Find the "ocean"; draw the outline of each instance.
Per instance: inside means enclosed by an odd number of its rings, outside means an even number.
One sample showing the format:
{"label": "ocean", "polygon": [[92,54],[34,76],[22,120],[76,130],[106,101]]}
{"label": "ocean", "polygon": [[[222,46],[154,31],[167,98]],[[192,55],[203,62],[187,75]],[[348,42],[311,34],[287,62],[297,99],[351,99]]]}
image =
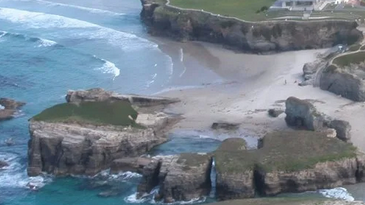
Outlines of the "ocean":
{"label": "ocean", "polygon": [[[149,36],[139,17],[141,6],[139,0],[51,0],[0,0],[0,97],[12,98],[27,103],[16,118],[0,123],[0,159],[8,162],[10,166],[0,172],[0,205],[99,205],[148,204],[155,203],[150,196],[143,200],[135,200],[136,189],[140,176],[134,173],[123,173],[116,175],[108,175],[106,171],[95,177],[76,176],[56,179],[51,176],[37,177],[28,177],[26,173],[29,134],[28,129],[28,119],[48,107],[65,101],[64,96],[69,89],[86,89],[98,87],[121,93],[154,94],[164,90],[200,86],[209,83],[219,83],[225,80],[212,71],[197,66],[190,70],[183,64],[184,54],[182,48],[175,48],[173,55],[160,47],[158,41]],[[186,152],[210,152],[220,145],[220,140],[210,139],[211,133],[194,132],[171,133],[171,141],[152,150],[151,154],[171,155]],[[26,187],[29,182],[44,186],[37,191],[31,191]],[[6,146],[4,141],[9,138],[14,138],[15,146]],[[103,197],[101,193],[112,190],[113,197]]]}

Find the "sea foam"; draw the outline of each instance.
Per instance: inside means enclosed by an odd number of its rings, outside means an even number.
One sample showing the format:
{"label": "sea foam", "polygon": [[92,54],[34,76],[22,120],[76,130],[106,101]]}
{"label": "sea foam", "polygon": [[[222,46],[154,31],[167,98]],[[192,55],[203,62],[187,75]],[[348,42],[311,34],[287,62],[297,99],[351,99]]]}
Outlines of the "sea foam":
{"label": "sea foam", "polygon": [[36,47],[48,47],[53,46],[57,44],[57,42],[51,40],[45,39],[40,38],[38,42],[39,42],[39,45]]}
{"label": "sea foam", "polygon": [[113,74],[114,76],[113,80],[120,75],[120,69],[113,63],[109,61],[102,59],[101,59],[104,63],[102,67],[96,69],[96,70],[100,70],[104,73]]}
{"label": "sea foam", "polygon": [[354,201],[354,199],[350,193],[346,189],[342,187],[337,187],[339,188],[329,189],[323,189],[318,191],[319,193],[328,198],[339,199],[349,201]]}

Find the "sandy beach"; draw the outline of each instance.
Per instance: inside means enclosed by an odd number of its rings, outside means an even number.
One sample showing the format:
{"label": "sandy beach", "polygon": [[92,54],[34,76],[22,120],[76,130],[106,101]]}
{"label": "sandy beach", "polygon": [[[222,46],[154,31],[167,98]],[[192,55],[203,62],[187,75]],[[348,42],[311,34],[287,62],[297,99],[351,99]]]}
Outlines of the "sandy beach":
{"label": "sandy beach", "polygon": [[[206,84],[198,88],[184,89],[167,91],[159,94],[164,96],[181,98],[181,102],[167,108],[167,111],[181,114],[184,118],[180,123],[176,125],[175,129],[204,130],[209,129],[213,122],[221,121],[241,123],[241,127],[247,135],[261,137],[274,130],[289,130],[284,120],[285,113],[276,118],[268,117],[267,110],[271,108],[278,108],[285,109],[285,100],[291,96],[310,100],[318,110],[334,118],[349,121],[352,126],[352,141],[360,150],[365,151],[365,138],[362,134],[365,130],[362,121],[364,114],[364,103],[357,103],[312,86],[301,87],[297,84],[302,81],[302,68],[305,63],[314,61],[320,53],[325,52],[327,49],[297,51],[268,55],[257,55],[238,53],[223,48],[219,46],[205,43],[190,42],[188,43],[175,43],[176,46],[180,46],[184,55],[183,64],[186,65],[187,72],[197,69],[190,62],[195,61],[201,62],[198,66],[202,66],[213,71],[223,79],[221,83]],[[197,74],[194,78],[205,78],[205,76]]]}

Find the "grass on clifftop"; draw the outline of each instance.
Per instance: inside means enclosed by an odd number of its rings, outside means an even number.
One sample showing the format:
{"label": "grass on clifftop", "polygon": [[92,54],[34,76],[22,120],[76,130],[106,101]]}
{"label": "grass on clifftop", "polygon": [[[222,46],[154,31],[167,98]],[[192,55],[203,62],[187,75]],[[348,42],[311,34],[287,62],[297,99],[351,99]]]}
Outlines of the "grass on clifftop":
{"label": "grass on clifftop", "polygon": [[[248,170],[252,170],[256,167],[268,172],[273,171],[296,171],[311,168],[313,168],[317,163],[355,157],[357,151],[355,147],[336,138],[329,138],[323,133],[308,131],[295,131],[291,132],[277,132],[266,135],[263,141],[263,148],[256,150],[228,151],[221,151],[218,149],[214,154],[216,162],[216,167],[219,172],[239,173]],[[231,145],[235,148],[235,143]]]}
{"label": "grass on clifftop", "polygon": [[358,64],[362,62],[365,62],[365,51],[358,51],[360,52],[348,54],[338,57],[333,60],[333,63],[341,67],[350,66],[348,65],[354,64]]}
{"label": "grass on clifftop", "polygon": [[171,5],[187,9],[197,9],[206,11],[211,12],[217,14],[228,16],[235,17],[246,20],[262,20],[266,19],[264,11],[268,9],[276,0],[170,0]]}
{"label": "grass on clifftop", "polygon": [[129,119],[129,115],[135,120],[138,114],[132,107],[130,103],[117,101],[113,102],[103,101],[105,102],[84,102],[79,104],[67,103],[59,104],[45,110],[39,114],[33,117],[32,120],[39,121],[53,122],[74,123],[102,125],[114,125],[140,127],[140,125],[136,124],[133,120]]}

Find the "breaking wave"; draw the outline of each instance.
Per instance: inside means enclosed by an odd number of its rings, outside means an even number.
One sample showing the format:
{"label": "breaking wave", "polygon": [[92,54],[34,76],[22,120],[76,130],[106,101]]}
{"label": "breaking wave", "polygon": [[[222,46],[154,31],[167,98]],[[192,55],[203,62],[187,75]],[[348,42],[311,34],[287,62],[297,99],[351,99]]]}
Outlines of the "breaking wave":
{"label": "breaking wave", "polygon": [[[102,67],[95,69],[98,70],[99,70],[103,72],[104,73],[106,73],[114,75],[114,76],[113,80],[120,75],[120,69],[113,63],[104,59],[99,59],[104,63]],[[96,56],[93,57],[97,58]]]}
{"label": "breaking wave", "polygon": [[22,10],[7,8],[0,7],[0,19],[12,22],[12,23],[19,24],[27,28],[39,29],[60,28],[69,29],[65,31],[69,31],[71,29],[78,29],[82,28],[83,30],[78,30],[69,34],[73,37],[78,38],[82,37],[88,39],[102,39],[107,40],[108,43],[114,46],[119,46],[121,49],[130,51],[133,50],[138,50],[146,48],[151,48],[158,49],[158,45],[146,39],[141,38],[133,34],[127,33],[84,21],[70,18],[58,15],[42,13],[38,12],[33,12]]}
{"label": "breaking wave", "polygon": [[354,201],[354,197],[347,191],[348,190],[342,187],[337,187],[339,188],[329,189],[324,189],[317,191],[325,197],[329,198],[338,199],[349,201]]}

